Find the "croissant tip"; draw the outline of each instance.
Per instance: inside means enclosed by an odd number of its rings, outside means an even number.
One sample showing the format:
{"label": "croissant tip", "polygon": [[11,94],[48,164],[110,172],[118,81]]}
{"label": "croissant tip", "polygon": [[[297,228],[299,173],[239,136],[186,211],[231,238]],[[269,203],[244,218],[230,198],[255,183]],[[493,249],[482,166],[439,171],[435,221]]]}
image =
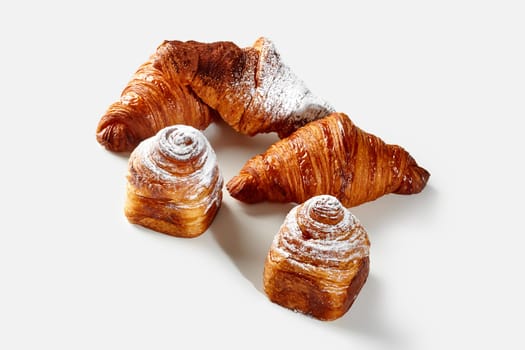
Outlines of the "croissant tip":
{"label": "croissant tip", "polygon": [[399,188],[395,193],[402,194],[415,194],[421,192],[425,187],[431,175],[429,171],[422,167],[418,165],[414,159],[410,156],[408,167],[401,184]]}
{"label": "croissant tip", "polygon": [[421,192],[426,185],[430,177],[431,173],[424,168],[422,167],[417,166],[417,172],[420,179],[420,187],[417,192],[413,192],[416,193]]}
{"label": "croissant tip", "polygon": [[136,139],[133,135],[129,127],[125,124],[120,122],[111,123],[101,127],[97,128],[96,138],[98,142],[108,150],[115,152],[129,152],[133,150],[137,145]]}
{"label": "croissant tip", "polygon": [[226,184],[226,187],[231,196],[236,199],[246,203],[254,203],[262,201],[261,194],[263,193],[258,189],[257,182],[253,176],[249,174],[244,173],[234,177]]}

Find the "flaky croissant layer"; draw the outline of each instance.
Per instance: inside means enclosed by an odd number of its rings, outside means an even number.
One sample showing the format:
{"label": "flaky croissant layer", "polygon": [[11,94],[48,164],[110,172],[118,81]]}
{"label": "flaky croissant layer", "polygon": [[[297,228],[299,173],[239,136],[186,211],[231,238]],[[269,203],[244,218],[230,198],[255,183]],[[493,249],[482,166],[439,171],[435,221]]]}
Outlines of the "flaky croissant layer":
{"label": "flaky croissant layer", "polygon": [[98,123],[96,133],[97,141],[109,150],[118,152],[131,151],[143,140],[153,136],[163,128],[171,125],[180,124],[188,125],[202,130],[208,126],[216,114],[214,110],[200,100],[187,84],[182,83],[179,77],[173,73],[172,55],[168,44],[164,41],[146,62],[140,66],[124,89],[119,100],[111,104]]}
{"label": "flaky croissant layer", "polygon": [[420,192],[425,186],[430,175],[428,171],[418,165],[408,152],[399,146],[387,144],[377,137],[360,129],[344,113],[334,113],[326,117],[312,122],[297,130],[288,137],[276,142],[264,154],[258,155],[247,161],[239,173],[227,183],[227,189],[234,198],[249,203],[268,201],[301,203],[316,195],[327,194],[335,196],[347,207],[355,206],[378,198],[388,193],[411,194]]}

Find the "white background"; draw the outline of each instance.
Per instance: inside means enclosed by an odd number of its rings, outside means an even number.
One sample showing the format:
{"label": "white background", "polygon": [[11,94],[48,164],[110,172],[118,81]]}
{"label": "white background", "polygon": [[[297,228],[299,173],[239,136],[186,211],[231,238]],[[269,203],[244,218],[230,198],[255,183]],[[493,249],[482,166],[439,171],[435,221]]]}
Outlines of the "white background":
{"label": "white background", "polygon": [[[524,348],[523,225],[523,128],[525,85],[525,13],[519,1],[416,1],[318,2],[299,6],[282,1],[238,2],[125,1],[100,4],[44,1],[0,5],[1,120],[0,349],[165,349],[197,347],[402,349]],[[272,38],[286,63],[306,82],[310,89],[350,116],[357,125],[391,143],[403,145],[432,175],[425,191],[415,196],[390,195],[352,209],[367,229],[372,243],[370,276],[354,305],[342,319],[323,323],[272,304],[262,292],[261,273],[269,245],[291,205],[267,204],[243,205],[224,192],[224,204],[208,232],[193,240],[177,239],[128,224],[123,214],[126,157],[107,152],[95,141],[95,127],[108,105],[116,99],[133,73],[164,39],[209,41],[228,40],[247,47],[262,35]],[[268,135],[251,138],[238,135],[221,123],[205,131],[217,153],[225,180],[234,176],[248,158],[266,149],[277,137]]]}

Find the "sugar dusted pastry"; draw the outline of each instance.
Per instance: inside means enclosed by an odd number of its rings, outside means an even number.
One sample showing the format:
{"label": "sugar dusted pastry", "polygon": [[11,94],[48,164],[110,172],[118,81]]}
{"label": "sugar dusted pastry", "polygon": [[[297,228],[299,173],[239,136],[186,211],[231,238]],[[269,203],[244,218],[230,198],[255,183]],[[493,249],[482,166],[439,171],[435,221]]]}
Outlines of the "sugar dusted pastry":
{"label": "sugar dusted pastry", "polygon": [[250,203],[265,201],[301,203],[316,195],[327,194],[335,196],[347,207],[355,206],[390,193],[403,194],[413,194],[422,191],[426,184],[430,175],[428,171],[417,164],[413,157],[400,146],[387,144],[378,137],[360,129],[344,113],[334,113],[321,119],[310,122],[287,137],[274,143],[266,152],[247,161],[237,176],[231,179],[226,186],[232,197]]}
{"label": "sugar dusted pastry", "polygon": [[220,116],[224,120],[238,132],[249,135],[261,133],[277,132],[281,138],[286,136],[309,122],[323,117],[334,111],[333,107],[325,100],[315,95],[282,59],[280,54],[272,41],[261,36],[252,46],[241,49],[236,49],[230,45],[227,50],[219,51],[211,55],[201,54],[200,58],[206,61],[206,57],[220,57],[220,62],[209,59],[207,64],[201,64],[192,79],[190,84],[194,92],[208,105],[218,111]]}
{"label": "sugar dusted pastry", "polygon": [[148,61],[141,65],[122,93],[121,98],[110,106],[99,122],[96,133],[98,142],[113,151],[130,151],[142,140],[153,135],[162,128],[174,124],[187,124],[203,130],[217,114],[238,132],[250,135],[261,133],[276,132],[283,137],[310,121],[323,117],[334,110],[327,102],[314,95],[305,84],[282,60],[272,41],[260,37],[252,46],[241,48],[229,41],[205,43],[193,41],[163,41]]}
{"label": "sugar dusted pastry", "polygon": [[194,237],[203,233],[210,225],[221,204],[223,180],[219,170],[215,153],[205,136],[198,130],[190,126],[176,125],[161,130],[155,136],[145,140],[131,153],[128,168],[127,200],[125,206],[125,214],[131,223],[138,224],[156,231],[180,237]]}
{"label": "sugar dusted pastry", "polygon": [[369,270],[369,249],[370,245],[366,231],[357,220],[334,196],[321,195],[312,198],[291,210],[273,241],[265,262],[263,281],[265,291],[270,300],[282,306],[314,317],[321,320],[334,320],[345,314],[352,304],[366,281]]}

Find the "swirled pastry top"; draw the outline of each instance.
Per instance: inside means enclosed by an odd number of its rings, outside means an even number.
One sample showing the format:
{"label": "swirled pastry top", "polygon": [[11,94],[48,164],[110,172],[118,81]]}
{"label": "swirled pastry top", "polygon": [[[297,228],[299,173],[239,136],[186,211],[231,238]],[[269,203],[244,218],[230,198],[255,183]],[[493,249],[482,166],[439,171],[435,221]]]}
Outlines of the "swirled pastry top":
{"label": "swirled pastry top", "polygon": [[[334,197],[329,195],[320,195],[310,199],[290,211],[273,243],[273,249],[283,258],[293,261],[307,269],[311,267],[320,267],[345,269],[352,264],[355,260],[364,258],[369,255],[369,242],[366,232],[355,216]],[[276,255],[271,258],[278,258]]]}
{"label": "swirled pastry top", "polygon": [[[190,202],[199,198],[202,192],[214,188],[215,193],[222,189],[223,180],[218,168],[215,152],[202,132],[190,126],[182,125],[176,125],[162,129],[153,137],[147,139],[140,143],[130,156],[129,165],[128,181],[135,187],[135,194],[147,197],[170,197],[171,192],[176,193],[176,197],[179,203]],[[214,192],[207,196],[214,197]]]}

